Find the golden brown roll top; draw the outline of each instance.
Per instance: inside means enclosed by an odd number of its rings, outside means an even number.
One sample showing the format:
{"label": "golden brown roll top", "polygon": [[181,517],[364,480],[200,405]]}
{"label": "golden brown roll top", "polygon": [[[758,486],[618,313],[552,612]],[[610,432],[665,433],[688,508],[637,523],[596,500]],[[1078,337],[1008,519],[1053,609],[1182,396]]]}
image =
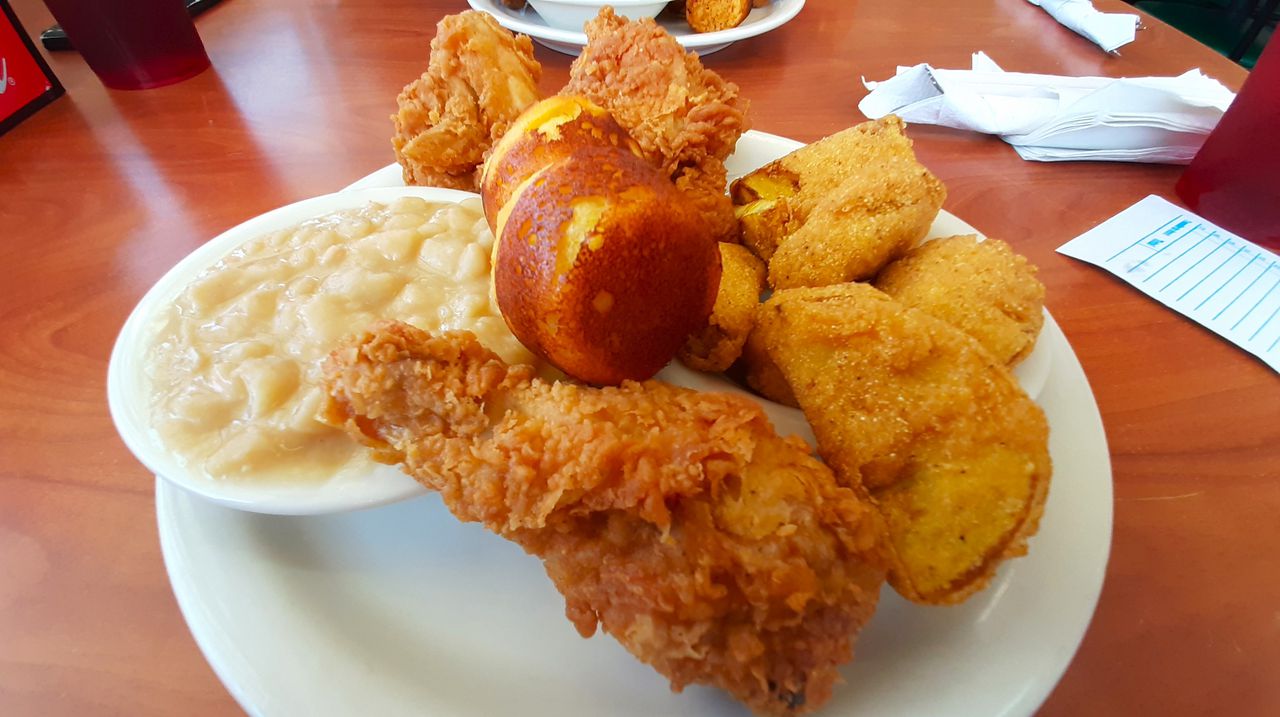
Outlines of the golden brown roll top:
{"label": "golden brown roll top", "polygon": [[610,146],[581,148],[522,181],[496,218],[497,239],[493,278],[499,307],[511,330],[522,343],[574,377],[599,385],[649,378],[671,360],[690,333],[704,325],[714,303],[721,271],[719,250],[699,215],[655,168],[626,151]]}
{"label": "golden brown roll top", "polygon": [[641,157],[641,150],[631,137],[606,110],[582,97],[558,95],[540,101],[522,114],[497,144],[485,163],[481,179],[481,191],[490,228],[496,232],[496,221],[499,211],[511,198],[520,183],[536,172],[584,147],[617,147]]}

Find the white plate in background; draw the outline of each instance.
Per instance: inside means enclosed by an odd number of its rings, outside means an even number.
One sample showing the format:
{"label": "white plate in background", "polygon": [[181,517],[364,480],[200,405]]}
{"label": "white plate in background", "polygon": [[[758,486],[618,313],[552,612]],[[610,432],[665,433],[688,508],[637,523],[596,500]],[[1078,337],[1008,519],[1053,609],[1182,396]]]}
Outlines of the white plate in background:
{"label": "white plate in background", "polygon": [[[798,14],[805,4],[805,0],[772,0],[766,7],[752,9],[747,19],[739,27],[708,33],[695,33],[683,19],[670,19],[660,15],[659,22],[686,49],[697,50],[700,55],[710,54],[726,47],[733,42],[756,36],[772,30],[788,22]],[[585,33],[550,27],[529,4],[521,10],[508,9],[500,0],[467,0],[471,8],[492,14],[502,26],[512,31],[528,35],[540,44],[562,53],[576,56],[587,41]]]}

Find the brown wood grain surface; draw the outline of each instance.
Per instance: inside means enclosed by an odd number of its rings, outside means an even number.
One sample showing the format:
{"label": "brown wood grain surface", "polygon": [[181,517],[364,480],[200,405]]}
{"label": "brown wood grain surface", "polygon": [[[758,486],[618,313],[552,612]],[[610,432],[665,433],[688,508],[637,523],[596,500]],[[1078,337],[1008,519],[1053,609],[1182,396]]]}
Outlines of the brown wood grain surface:
{"label": "brown wood grain surface", "polygon": [[[389,117],[398,90],[425,68],[428,41],[440,16],[466,8],[463,0],[226,0],[196,22],[215,67],[188,82],[142,92],[106,91],[75,53],[46,53],[69,93],[0,139],[0,715],[228,715],[239,710],[194,645],[170,592],[154,526],[153,479],[119,441],[106,410],[105,373],[114,335],[143,292],[181,257],[221,231],[264,210],[334,190],[392,161]],[[950,188],[946,208],[993,236],[1004,238],[1040,266],[1051,309],[1084,365],[1103,416],[1114,465],[1115,527],[1107,577],[1095,618],[1072,665],[1041,711],[1043,715],[1280,714],[1280,379],[1261,362],[1097,269],[1058,255],[1054,248],[1149,193],[1170,197],[1180,168],[1150,165],[1024,162],[1000,139],[918,125],[911,129],[920,157]],[[860,77],[886,79],[900,63],[963,68],[980,48],[1009,70],[1081,75],[1173,75],[1197,67],[1237,89],[1246,73],[1154,19],[1120,58],[1106,55],[1023,0],[957,1],[811,0],[796,20],[772,33],[735,44],[705,60],[751,98],[754,128],[810,141],[859,121]],[[565,81],[569,58],[538,47],[548,93]],[[33,35],[52,21],[36,0],[17,0],[15,11]]]}

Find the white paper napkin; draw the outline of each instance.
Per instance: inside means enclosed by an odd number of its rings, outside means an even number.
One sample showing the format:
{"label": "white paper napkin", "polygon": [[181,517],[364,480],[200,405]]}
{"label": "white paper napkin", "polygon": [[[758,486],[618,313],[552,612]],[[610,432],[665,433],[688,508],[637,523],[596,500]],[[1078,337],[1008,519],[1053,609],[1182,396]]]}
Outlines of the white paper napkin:
{"label": "white paper napkin", "polygon": [[1188,163],[1235,96],[1233,92],[1195,68],[1179,76],[1127,78],[1077,77],[1006,72],[982,52],[974,53],[971,70],[939,70],[925,64],[898,68],[898,75],[881,82],[863,82],[871,92],[859,104],[859,109],[873,120],[894,113],[908,121],[1000,135],[1025,159],[1045,161],[1088,160]]}
{"label": "white paper napkin", "polygon": [[1060,23],[1066,27],[1089,39],[1108,52],[1114,52],[1117,48],[1134,41],[1140,17],[1136,14],[1102,13],[1094,7],[1091,0],[1028,0],[1031,4],[1039,6]]}

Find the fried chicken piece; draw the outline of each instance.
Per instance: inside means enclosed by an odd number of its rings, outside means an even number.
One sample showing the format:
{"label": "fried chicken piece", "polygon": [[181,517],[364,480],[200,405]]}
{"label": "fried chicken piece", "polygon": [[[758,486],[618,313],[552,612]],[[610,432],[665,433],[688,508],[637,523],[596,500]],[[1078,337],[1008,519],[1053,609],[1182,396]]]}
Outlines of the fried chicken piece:
{"label": "fried chicken piece", "polygon": [[721,242],[719,246],[722,270],[716,298],[707,326],[691,334],[678,356],[683,363],[693,369],[706,372],[721,372],[729,368],[739,357],[752,327],[761,292],[765,289],[765,265],[746,248],[736,244]]}
{"label": "fried chicken piece", "polygon": [[1043,324],[1044,286],[1036,277],[1036,268],[1002,241],[994,239],[981,240],[975,235],[960,235],[926,242],[889,265],[876,277],[874,285],[900,302],[943,320],[972,336],[999,361],[1012,367],[1031,353]]}
{"label": "fried chicken piece", "polygon": [[901,595],[923,604],[957,603],[987,585],[1003,559],[1025,554],[1028,538],[1036,532],[1051,478],[1047,420],[1006,369],[973,339],[947,323],[899,303],[866,283],[778,291],[763,305],[770,318],[758,325],[769,354],[789,383],[816,435],[820,453],[842,483],[866,492],[886,521],[893,560],[889,581]]}
{"label": "fried chicken piece", "polygon": [[608,110],[639,144],[646,157],[680,185],[694,189],[701,197],[699,201],[722,241],[736,241],[737,231],[730,201],[713,199],[725,193],[724,160],[731,154],[741,133],[747,129],[747,101],[739,96],[738,87],[703,66],[696,53],[687,51],[664,29],[651,19],[630,20],[618,16],[607,6],[583,28],[589,41],[571,67],[569,82],[562,93],[583,95]]}
{"label": "fried chicken piece", "polygon": [[704,67],[696,53],[685,49],[652,19],[627,20],[607,7],[583,27],[589,41],[570,68],[570,81],[563,92],[584,95],[606,109],[629,131],[649,157],[670,174],[683,167],[698,166],[708,156],[724,161],[732,152],[739,136],[747,127],[747,101],[739,96],[737,86]]}
{"label": "fried chicken piece", "polygon": [[727,169],[722,161],[713,157],[707,157],[698,165],[679,169],[673,178],[676,188],[684,194],[708,224],[710,233],[719,242],[736,244],[740,242],[740,230],[732,202],[726,192],[727,180]]}
{"label": "fried chicken piece", "polygon": [[428,69],[420,78],[406,86],[397,98],[398,112],[391,117],[396,129],[392,141],[398,163],[402,164],[405,184],[436,186],[475,191],[479,188],[479,169],[489,148],[503,135],[513,119],[540,98],[537,88],[542,68],[533,56],[532,42],[526,35],[514,36],[486,12],[468,11],[441,19],[433,39]]}
{"label": "fried chicken piece", "polygon": [[945,187],[916,158],[900,117],[889,116],[879,121],[860,124],[810,144],[735,181],[731,189],[745,244],[769,263],[769,284],[775,288],[826,285],[868,279],[925,237],[945,198]]}
{"label": "fried chicken piece", "polygon": [[719,686],[763,714],[792,715],[812,711],[829,699],[839,665],[851,658],[853,638],[873,612],[885,570],[879,517],[850,490],[838,486],[829,469],[812,457],[801,440],[778,438],[759,406],[740,396],[697,392],[654,381],[600,389],[535,379],[529,366],[509,366],[465,331],[433,337],[408,325],[388,322],[336,349],[323,368],[330,399],[323,418],[372,447],[377,460],[400,464],[424,485],[438,491],[455,517],[478,522],[543,559],[549,576],[566,598],[566,614],[585,638],[601,626],[631,652],[669,678],[675,691],[695,682]]}

